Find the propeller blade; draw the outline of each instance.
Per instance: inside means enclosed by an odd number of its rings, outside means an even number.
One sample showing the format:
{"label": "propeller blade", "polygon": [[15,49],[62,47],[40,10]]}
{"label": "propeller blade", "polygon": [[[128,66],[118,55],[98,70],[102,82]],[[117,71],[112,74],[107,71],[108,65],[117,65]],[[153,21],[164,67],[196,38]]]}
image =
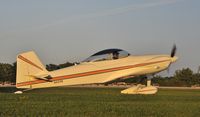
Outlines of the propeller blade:
{"label": "propeller blade", "polygon": [[171,64],[169,64],[167,71],[167,72],[169,76]]}
{"label": "propeller blade", "polygon": [[174,45],[171,52],[171,57],[173,58],[175,56],[177,48],[175,44]]}
{"label": "propeller blade", "polygon": [[[177,49],[176,44],[174,44],[172,49],[171,52],[171,57],[173,58],[176,54]],[[168,67],[167,71],[168,75],[170,72],[171,62]]]}

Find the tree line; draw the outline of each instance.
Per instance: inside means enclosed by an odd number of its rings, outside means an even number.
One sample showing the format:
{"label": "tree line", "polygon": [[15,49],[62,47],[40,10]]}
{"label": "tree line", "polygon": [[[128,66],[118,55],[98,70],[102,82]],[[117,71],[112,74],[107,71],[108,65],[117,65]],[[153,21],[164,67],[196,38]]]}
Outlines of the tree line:
{"label": "tree line", "polygon": [[[159,85],[162,86],[192,86],[197,85],[195,86],[200,86],[200,75],[199,73],[195,73],[189,68],[184,68],[180,70],[176,70],[175,74],[173,76],[169,77],[163,77],[160,75],[153,76],[156,77],[152,79],[153,84]],[[0,63],[0,84],[9,83],[15,83],[16,81],[16,70],[17,66],[16,62],[12,64],[4,63]],[[59,64],[48,64],[46,65],[46,69],[49,71],[57,70],[63,68],[65,68],[74,65],[78,63],[65,62],[67,63]],[[139,76],[137,77],[131,78],[123,80],[117,80],[116,82],[136,83],[140,83],[144,84],[146,83],[146,79],[145,76]]]}
{"label": "tree line", "polygon": [[[184,68],[180,70],[176,70],[173,76],[167,77],[163,77],[160,75],[155,75],[153,79],[152,78],[152,83],[153,85],[164,86],[200,86],[200,75],[199,73],[195,73],[189,68]],[[119,82],[132,83],[139,84],[137,83],[146,84],[147,80],[147,77],[145,76],[138,76],[134,77],[126,79],[121,79],[117,81]]]}
{"label": "tree line", "polygon": [[[0,63],[0,84],[11,83],[15,83],[16,81],[16,76],[17,64],[16,62],[12,64],[4,63]],[[60,65],[52,64],[47,64],[46,67],[47,70],[50,71],[56,70],[67,67],[72,66],[75,64],[76,64],[78,63],[74,63],[66,62],[67,63],[59,64]]]}
{"label": "tree line", "polygon": [[164,77],[164,78],[160,76],[158,76],[154,79],[153,80],[154,83],[157,83],[162,86],[200,86],[200,75],[199,73],[195,73],[189,68],[184,68],[180,70],[176,70],[175,74],[173,75],[175,76],[169,77]]}

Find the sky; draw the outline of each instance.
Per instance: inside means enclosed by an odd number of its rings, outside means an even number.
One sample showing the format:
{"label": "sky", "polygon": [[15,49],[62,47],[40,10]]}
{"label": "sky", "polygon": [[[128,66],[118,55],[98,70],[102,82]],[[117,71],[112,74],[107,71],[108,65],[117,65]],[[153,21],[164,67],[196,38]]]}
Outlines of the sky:
{"label": "sky", "polygon": [[133,55],[158,54],[169,54],[174,43],[178,46],[177,55],[179,58],[178,62],[172,65],[171,72],[180,69],[188,67],[196,72],[198,67],[200,64],[200,12],[200,0],[0,0],[0,62],[7,63],[12,63],[16,61],[17,54],[28,51],[34,50],[44,64],[54,63],[55,64],[63,63],[67,61],[74,62],[78,61],[79,62],[91,55],[101,50],[111,48],[118,48],[126,50]]}

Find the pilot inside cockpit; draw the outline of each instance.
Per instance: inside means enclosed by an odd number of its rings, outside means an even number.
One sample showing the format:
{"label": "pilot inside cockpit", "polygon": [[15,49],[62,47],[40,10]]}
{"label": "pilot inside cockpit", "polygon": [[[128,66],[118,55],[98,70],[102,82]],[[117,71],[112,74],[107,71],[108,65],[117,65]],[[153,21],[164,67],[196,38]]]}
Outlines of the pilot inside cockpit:
{"label": "pilot inside cockpit", "polygon": [[130,54],[127,52],[123,50],[119,49],[108,49],[101,51],[94,54],[82,62],[96,62],[103,61],[114,60],[124,58],[129,56]]}
{"label": "pilot inside cockpit", "polygon": [[114,60],[119,58],[119,54],[118,51],[115,51],[111,54],[113,55],[112,58]]}

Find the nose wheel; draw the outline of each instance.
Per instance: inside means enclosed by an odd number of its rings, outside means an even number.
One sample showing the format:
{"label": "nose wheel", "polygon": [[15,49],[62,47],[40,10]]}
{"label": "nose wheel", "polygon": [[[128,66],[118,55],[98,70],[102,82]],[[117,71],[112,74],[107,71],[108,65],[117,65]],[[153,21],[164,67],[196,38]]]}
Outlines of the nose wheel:
{"label": "nose wheel", "polygon": [[122,94],[156,94],[158,90],[157,87],[151,85],[151,79],[153,78],[152,74],[151,76],[147,76],[147,85],[146,86],[144,85],[139,84],[136,86],[131,87],[127,89],[121,91]]}

